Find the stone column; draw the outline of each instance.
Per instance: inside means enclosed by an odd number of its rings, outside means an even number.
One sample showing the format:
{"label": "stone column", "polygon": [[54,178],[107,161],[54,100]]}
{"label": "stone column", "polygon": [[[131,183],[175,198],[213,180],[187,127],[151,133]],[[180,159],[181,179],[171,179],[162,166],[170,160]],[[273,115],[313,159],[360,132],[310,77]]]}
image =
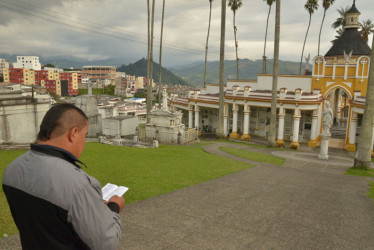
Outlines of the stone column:
{"label": "stone column", "polygon": [[293,130],[293,136],[292,141],[290,145],[290,148],[293,149],[298,150],[300,146],[299,141],[298,143],[299,130],[299,126],[301,115],[300,116],[300,111],[299,109],[295,109],[294,117]]}
{"label": "stone column", "polygon": [[285,115],[285,111],[283,107],[280,107],[278,116],[279,116],[278,133],[278,138],[276,142],[276,146],[279,147],[285,147],[284,136],[284,127]]}
{"label": "stone column", "polygon": [[312,117],[312,121],[311,134],[310,139],[308,143],[308,147],[310,147],[315,148],[317,145],[317,139],[316,141],[317,136],[317,132],[318,114],[318,110],[314,110],[313,113]]}
{"label": "stone column", "polygon": [[224,123],[223,125],[224,129],[223,127],[224,131],[224,135],[227,136],[228,132],[227,126],[228,124],[228,108],[226,103],[224,106]]}
{"label": "stone column", "polygon": [[199,129],[199,106],[195,105],[195,128],[198,129]]}
{"label": "stone column", "polygon": [[356,133],[358,120],[357,115],[358,114],[352,111],[351,113],[351,117],[349,129],[349,141],[347,147],[347,151],[351,152],[355,152],[356,150],[356,143],[355,145],[356,139]]}
{"label": "stone column", "polygon": [[188,123],[189,121],[188,125],[189,124],[188,126],[189,128],[193,128],[193,110],[191,107],[189,110],[189,118]]}
{"label": "stone column", "polygon": [[321,135],[321,141],[320,154],[318,156],[319,159],[323,159],[327,160],[328,158],[328,150],[329,140],[332,134],[323,132]]}
{"label": "stone column", "polygon": [[233,107],[233,116],[232,133],[230,134],[230,138],[233,139],[239,139],[239,134],[237,132],[237,128],[238,108],[236,104],[234,102]]}
{"label": "stone column", "polygon": [[243,135],[241,136],[241,140],[244,141],[249,141],[250,139],[249,131],[250,121],[250,106],[246,104],[245,104],[243,112],[244,112],[244,122]]}

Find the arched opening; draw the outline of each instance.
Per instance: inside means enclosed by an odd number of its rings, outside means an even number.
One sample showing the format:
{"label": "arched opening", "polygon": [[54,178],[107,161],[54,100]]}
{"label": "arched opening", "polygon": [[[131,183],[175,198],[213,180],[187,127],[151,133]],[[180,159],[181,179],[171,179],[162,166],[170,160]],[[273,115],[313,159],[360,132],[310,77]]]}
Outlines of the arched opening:
{"label": "arched opening", "polygon": [[340,144],[344,144],[346,138],[349,118],[349,109],[350,105],[351,95],[349,91],[343,87],[338,86],[338,87],[332,89],[327,92],[325,96],[325,99],[330,102],[333,111],[334,117],[332,126],[330,130],[332,140],[333,139],[337,139],[342,140]]}

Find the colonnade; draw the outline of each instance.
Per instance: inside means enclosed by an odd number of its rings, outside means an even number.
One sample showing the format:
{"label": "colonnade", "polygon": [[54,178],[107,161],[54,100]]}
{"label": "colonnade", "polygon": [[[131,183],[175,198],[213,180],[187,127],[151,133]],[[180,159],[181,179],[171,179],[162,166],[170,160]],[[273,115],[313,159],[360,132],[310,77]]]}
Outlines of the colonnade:
{"label": "colonnade", "polygon": [[[240,139],[244,141],[250,141],[250,135],[249,133],[250,129],[250,117],[251,109],[250,105],[244,103],[243,115],[244,119],[243,126],[243,133],[241,137],[238,133],[238,121],[239,105],[234,102],[232,110],[232,131],[230,134],[230,138],[235,139]],[[301,114],[301,110],[295,107],[293,117],[293,126],[292,139],[290,147],[298,150],[300,146],[299,141],[299,129]],[[276,143],[277,146],[281,147],[285,146],[284,138],[285,124],[285,116],[286,116],[284,107],[280,107],[278,115],[279,120],[278,127],[278,135]],[[317,109],[313,110],[310,140],[307,145],[311,147],[316,147],[317,143],[318,129],[318,120],[319,114]],[[200,124],[200,109],[198,105],[194,105],[189,107],[189,117],[188,128],[199,128]],[[224,113],[224,134],[227,135],[229,126],[228,123],[229,119],[228,108],[228,104],[225,104]],[[195,119],[193,119],[193,114],[195,114]]]}

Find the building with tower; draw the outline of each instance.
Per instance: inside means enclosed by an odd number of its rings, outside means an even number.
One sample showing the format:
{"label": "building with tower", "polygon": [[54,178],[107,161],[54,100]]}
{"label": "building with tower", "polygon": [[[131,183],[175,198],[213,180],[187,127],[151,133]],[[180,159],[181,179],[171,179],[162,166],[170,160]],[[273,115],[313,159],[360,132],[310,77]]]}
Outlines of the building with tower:
{"label": "building with tower", "polygon": [[[360,14],[354,2],[347,14],[343,33],[341,36],[324,56],[320,55],[313,58],[312,75],[280,75],[278,79],[277,118],[277,146],[284,146],[286,141],[290,142],[290,148],[298,149],[301,143],[307,143],[309,147],[319,146],[321,140],[320,135],[322,131],[322,111],[327,100],[331,103],[334,113],[334,124],[330,141],[330,146],[344,148],[349,151],[356,151],[356,134],[358,134],[366,99],[371,50],[358,31]],[[271,102],[272,75],[259,73],[257,81],[235,80],[228,80],[225,89],[224,120],[224,133],[234,139],[250,140],[251,135],[266,137],[269,131]],[[208,84],[206,88],[190,92],[187,98],[172,95],[169,99],[169,105],[175,110],[180,110],[183,114],[182,120],[190,128],[197,128],[201,133],[208,132],[214,133],[218,126],[219,84]]]}

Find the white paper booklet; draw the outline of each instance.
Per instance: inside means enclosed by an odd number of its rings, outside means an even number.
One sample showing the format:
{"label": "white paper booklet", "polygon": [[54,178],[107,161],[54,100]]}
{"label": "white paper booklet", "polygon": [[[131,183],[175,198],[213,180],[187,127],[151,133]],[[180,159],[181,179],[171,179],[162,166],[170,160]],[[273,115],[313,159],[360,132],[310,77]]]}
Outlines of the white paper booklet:
{"label": "white paper booklet", "polygon": [[120,197],[126,192],[129,188],[123,186],[119,186],[109,183],[107,183],[102,189],[103,200],[107,201],[114,195],[116,195]]}

